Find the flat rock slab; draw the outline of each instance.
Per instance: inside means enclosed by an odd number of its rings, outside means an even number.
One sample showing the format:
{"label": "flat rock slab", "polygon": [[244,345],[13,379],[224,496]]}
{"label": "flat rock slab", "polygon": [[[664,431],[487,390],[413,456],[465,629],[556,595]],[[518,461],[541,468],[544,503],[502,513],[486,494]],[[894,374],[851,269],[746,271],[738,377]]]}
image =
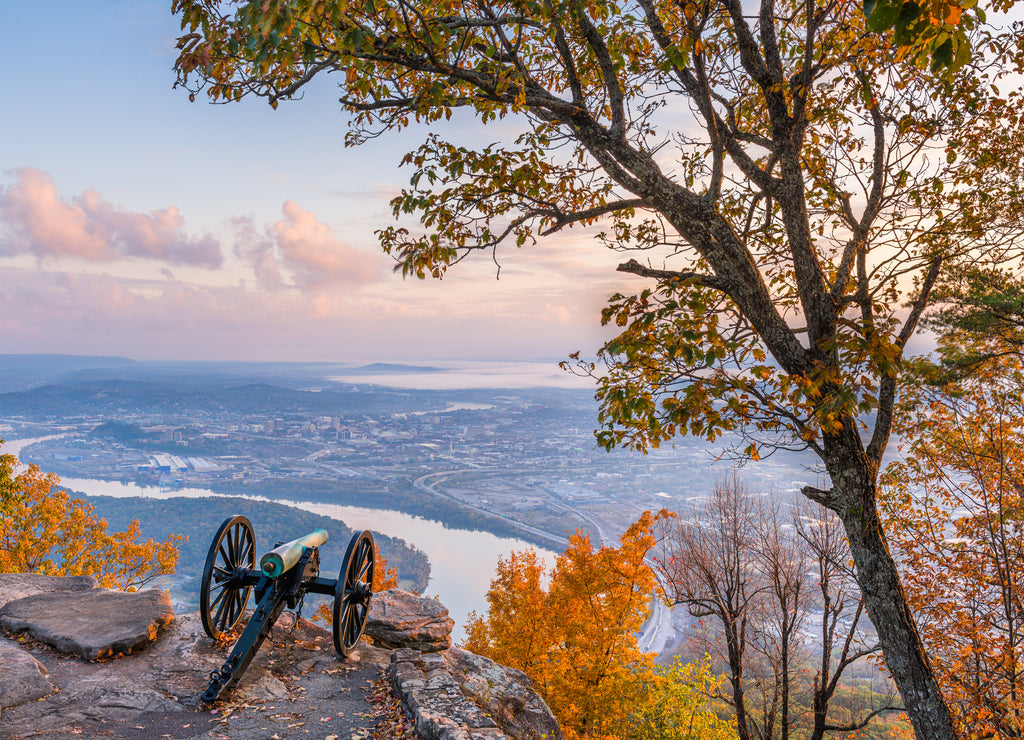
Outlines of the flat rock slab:
{"label": "flat rock slab", "polygon": [[454,625],[447,608],[436,600],[421,597],[399,589],[393,589],[373,595],[364,633],[368,639],[376,645],[390,649],[407,648],[423,652],[439,652],[451,646],[450,634]]}
{"label": "flat rock slab", "polygon": [[0,575],[0,608],[11,601],[42,593],[57,592],[76,592],[90,590],[97,588],[98,584],[95,578],[88,576],[65,577],[28,574],[9,573]]}
{"label": "flat rock slab", "polygon": [[90,660],[128,654],[146,647],[155,639],[160,628],[173,620],[174,614],[170,596],[165,592],[156,589],[137,592],[124,592],[105,589],[93,589],[87,591],[42,593],[12,601],[0,608],[0,627],[15,632],[25,632],[60,651]]}
{"label": "flat rock slab", "polygon": [[0,704],[0,710],[40,699],[54,693],[54,688],[44,674],[46,670],[32,655],[10,640],[0,638]]}

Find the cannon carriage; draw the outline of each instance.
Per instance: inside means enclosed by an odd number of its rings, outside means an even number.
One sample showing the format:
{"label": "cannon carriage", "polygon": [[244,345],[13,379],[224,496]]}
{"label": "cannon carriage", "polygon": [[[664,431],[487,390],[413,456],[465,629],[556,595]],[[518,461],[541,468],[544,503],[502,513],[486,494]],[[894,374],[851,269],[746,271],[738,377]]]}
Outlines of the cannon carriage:
{"label": "cannon carriage", "polygon": [[328,532],[320,529],[287,543],[280,544],[260,558],[260,565],[256,567],[255,535],[251,522],[240,514],[224,521],[212,541],[203,571],[200,596],[200,614],[204,630],[212,639],[221,639],[242,621],[250,596],[255,595],[255,609],[222,668],[211,673],[209,686],[200,698],[205,702],[213,702],[236,685],[283,610],[300,608],[305,595],[311,593],[332,596],[333,640],[338,655],[345,658],[354,650],[364,631],[372,595],[375,551],[372,535],[368,530],[354,534],[349,543],[338,578],[334,580],[321,577],[319,549],[328,539]]}

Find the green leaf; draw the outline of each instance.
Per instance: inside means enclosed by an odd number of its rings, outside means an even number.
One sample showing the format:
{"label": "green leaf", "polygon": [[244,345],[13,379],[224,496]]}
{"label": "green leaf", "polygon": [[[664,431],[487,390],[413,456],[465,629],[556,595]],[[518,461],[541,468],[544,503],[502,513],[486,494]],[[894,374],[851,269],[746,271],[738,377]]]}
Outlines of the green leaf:
{"label": "green leaf", "polygon": [[931,67],[933,73],[945,67],[949,67],[952,63],[953,59],[953,44],[951,38],[947,38],[943,43],[936,48],[933,54],[933,61]]}
{"label": "green leaf", "polygon": [[887,3],[881,4],[874,8],[872,13],[867,19],[869,28],[877,32],[883,32],[893,27],[900,11],[900,7],[896,5]]}
{"label": "green leaf", "polygon": [[912,0],[903,4],[898,13],[897,24],[901,28],[905,28],[916,21],[921,16],[921,8]]}

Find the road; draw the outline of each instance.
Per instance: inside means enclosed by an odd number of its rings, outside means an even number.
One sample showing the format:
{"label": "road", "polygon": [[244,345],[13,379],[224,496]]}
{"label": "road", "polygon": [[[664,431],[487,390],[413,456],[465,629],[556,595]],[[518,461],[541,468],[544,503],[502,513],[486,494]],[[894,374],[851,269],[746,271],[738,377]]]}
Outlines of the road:
{"label": "road", "polygon": [[[557,535],[513,519],[499,516],[492,511],[437,490],[438,485],[455,475],[467,473],[481,473],[480,469],[466,469],[426,474],[414,480],[414,486],[421,491],[450,500],[463,507],[471,509],[491,517],[499,518],[504,522],[513,527],[542,539],[560,551],[564,550],[568,541],[566,537]],[[428,479],[433,479],[428,483]]]}
{"label": "road", "polygon": [[652,599],[652,613],[650,618],[644,626],[638,636],[638,645],[641,651],[660,653],[675,636],[676,632],[671,620],[672,614],[671,609],[666,605],[659,596],[655,595]]}
{"label": "road", "polygon": [[[671,611],[658,595],[653,595],[652,600],[652,612],[651,616],[638,635],[638,645],[643,652],[660,652],[674,636],[675,632],[671,619]],[[485,472],[499,474],[506,471],[483,471],[479,469],[467,469],[428,474],[415,479],[414,486],[418,489],[433,495],[444,497],[461,505],[490,516],[495,516],[492,511],[474,505],[438,490],[437,486],[456,475],[464,473],[478,473]],[[617,538],[610,534],[605,524],[588,512],[583,511],[564,501],[558,500],[558,505],[570,510],[593,526],[599,537],[601,544],[614,544]],[[502,518],[505,523],[552,543],[559,551],[563,550],[568,541],[566,537],[561,537],[510,518]],[[653,568],[655,564],[649,561],[649,565]]]}

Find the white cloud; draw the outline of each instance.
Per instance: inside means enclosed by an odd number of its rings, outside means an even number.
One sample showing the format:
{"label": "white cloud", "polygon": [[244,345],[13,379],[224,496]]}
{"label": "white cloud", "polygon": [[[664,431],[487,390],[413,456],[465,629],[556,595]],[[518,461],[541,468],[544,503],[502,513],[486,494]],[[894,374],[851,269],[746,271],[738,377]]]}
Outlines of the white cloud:
{"label": "white cloud", "polygon": [[33,254],[40,259],[78,258],[89,262],[107,262],[124,258],[138,258],[163,261],[171,264],[216,267],[223,263],[219,241],[208,234],[197,238],[186,235],[184,219],[175,205],[145,213],[123,210],[106,200],[96,191],[88,190],[68,201],[61,198],[49,174],[33,168],[24,168],[16,171],[17,180],[12,186],[0,189],[0,223],[6,233],[0,233],[0,254]]}
{"label": "white cloud", "polygon": [[288,285],[304,290],[320,291],[333,288],[357,286],[375,282],[387,274],[385,257],[356,248],[338,238],[330,227],[322,222],[313,212],[303,209],[295,201],[288,199],[282,206],[283,218],[260,232],[249,218],[237,218],[232,221],[236,232],[235,252],[250,264],[262,286],[269,288],[278,288]]}

